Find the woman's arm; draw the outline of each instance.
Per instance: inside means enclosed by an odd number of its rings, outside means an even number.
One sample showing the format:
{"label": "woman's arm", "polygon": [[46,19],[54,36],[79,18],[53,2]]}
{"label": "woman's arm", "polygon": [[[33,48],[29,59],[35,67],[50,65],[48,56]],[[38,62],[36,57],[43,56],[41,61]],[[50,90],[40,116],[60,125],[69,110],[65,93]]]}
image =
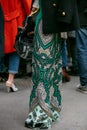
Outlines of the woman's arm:
{"label": "woman's arm", "polygon": [[32,6],[34,8],[39,8],[39,0],[34,0],[34,2]]}
{"label": "woman's arm", "polygon": [[34,0],[32,7],[31,12],[32,13],[36,12],[39,8],[39,0]]}

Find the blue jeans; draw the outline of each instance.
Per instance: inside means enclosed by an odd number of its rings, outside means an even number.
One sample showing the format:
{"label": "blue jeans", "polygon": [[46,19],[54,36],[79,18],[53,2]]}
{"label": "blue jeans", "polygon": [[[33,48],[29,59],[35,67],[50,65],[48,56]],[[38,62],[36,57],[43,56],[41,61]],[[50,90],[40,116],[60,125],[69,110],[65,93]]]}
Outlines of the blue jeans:
{"label": "blue jeans", "polygon": [[10,53],[9,56],[9,68],[8,72],[11,73],[15,74],[18,73],[19,66],[20,60],[20,59],[19,55],[15,52],[14,53]]}
{"label": "blue jeans", "polygon": [[80,29],[76,31],[76,37],[77,51],[77,55],[78,65],[80,80],[80,84],[83,86],[87,86],[87,27],[83,27],[85,28],[80,28]]}
{"label": "blue jeans", "polygon": [[62,45],[61,43],[62,49],[62,67],[66,67],[67,65],[67,51],[66,44],[66,40],[64,39],[62,39]]}

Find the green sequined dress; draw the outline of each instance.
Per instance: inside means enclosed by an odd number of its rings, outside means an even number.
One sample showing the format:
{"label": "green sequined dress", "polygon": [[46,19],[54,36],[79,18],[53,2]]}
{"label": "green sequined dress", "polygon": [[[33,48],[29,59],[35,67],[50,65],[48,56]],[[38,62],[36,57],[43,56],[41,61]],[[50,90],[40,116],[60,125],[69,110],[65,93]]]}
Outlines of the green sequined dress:
{"label": "green sequined dress", "polygon": [[52,123],[53,122],[59,120],[59,113],[61,109],[61,94],[59,88],[61,84],[62,79],[61,58],[61,50],[60,35],[58,34],[54,34],[44,35],[42,32],[42,18],[41,7],[40,5],[40,10],[36,20],[36,24],[34,36],[34,42],[35,44],[33,53],[32,64],[32,80],[33,84],[32,91],[30,96],[29,109],[29,113],[27,118],[25,121],[25,125],[26,127],[34,129],[35,128],[43,129],[47,129],[51,127]]}

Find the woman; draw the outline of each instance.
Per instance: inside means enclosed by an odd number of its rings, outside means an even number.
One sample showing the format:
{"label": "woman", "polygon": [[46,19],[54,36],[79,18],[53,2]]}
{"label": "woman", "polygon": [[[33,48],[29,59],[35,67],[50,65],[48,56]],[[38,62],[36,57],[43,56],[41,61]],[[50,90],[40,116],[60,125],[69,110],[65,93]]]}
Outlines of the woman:
{"label": "woman", "polygon": [[33,54],[32,69],[32,77],[33,87],[30,98],[30,107],[28,116],[25,122],[25,126],[29,128],[37,128],[43,129],[50,128],[53,121],[59,120],[59,113],[61,109],[61,95],[59,89],[62,80],[61,61],[61,52],[60,35],[58,34],[52,34],[44,35],[42,31],[42,11],[41,0],[39,2],[36,0],[34,4],[33,3],[33,7],[32,11],[35,11],[35,9],[39,8],[39,11],[36,19],[36,23],[34,35],[34,41],[35,45]]}
{"label": "woman", "polygon": [[4,46],[5,44],[4,48],[5,54],[9,56],[9,68],[8,72],[9,72],[8,78],[6,82],[6,85],[8,92],[14,92],[18,91],[18,88],[15,86],[14,81],[14,77],[17,72],[18,74],[18,71],[20,59],[14,48],[15,39],[18,31],[18,26],[21,26],[26,17],[30,12],[32,0],[6,0],[4,3],[4,0],[1,0],[1,2],[4,14],[4,27],[5,25],[4,30],[5,41]]}

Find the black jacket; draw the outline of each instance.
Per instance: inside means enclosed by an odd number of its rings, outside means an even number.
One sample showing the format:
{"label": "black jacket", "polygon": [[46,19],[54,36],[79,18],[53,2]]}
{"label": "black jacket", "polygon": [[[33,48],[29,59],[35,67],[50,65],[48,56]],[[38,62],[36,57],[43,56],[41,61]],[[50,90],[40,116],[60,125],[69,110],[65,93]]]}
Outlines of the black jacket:
{"label": "black jacket", "polygon": [[77,5],[79,14],[80,24],[81,27],[86,26],[87,26],[87,0],[77,0]]}
{"label": "black jacket", "polygon": [[51,33],[64,32],[77,29],[78,27],[79,29],[79,20],[78,16],[77,5],[75,0],[41,0],[42,4],[42,13],[43,29],[43,33]]}
{"label": "black jacket", "polygon": [[0,4],[0,59],[3,55],[4,57],[4,19],[3,12]]}

